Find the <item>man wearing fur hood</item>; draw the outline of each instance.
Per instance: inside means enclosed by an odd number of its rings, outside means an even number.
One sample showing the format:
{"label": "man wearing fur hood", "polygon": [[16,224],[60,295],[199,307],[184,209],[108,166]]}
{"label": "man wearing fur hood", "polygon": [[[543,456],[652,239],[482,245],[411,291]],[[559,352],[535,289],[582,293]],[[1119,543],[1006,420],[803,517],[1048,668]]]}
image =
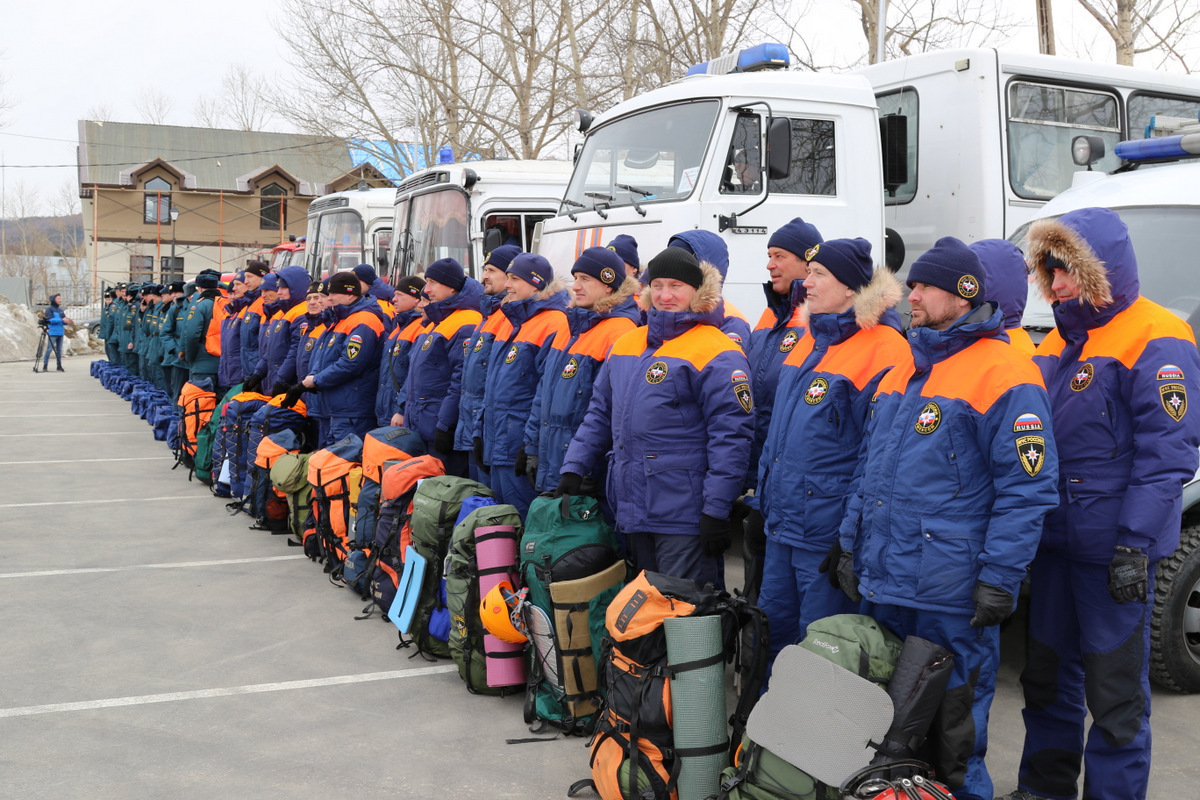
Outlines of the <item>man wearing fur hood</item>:
{"label": "man wearing fur hood", "polygon": [[[1196,473],[1200,440],[1200,417],[1187,406],[1200,390],[1200,360],[1191,328],[1168,310],[1140,296],[1136,260],[1125,223],[1110,209],[1086,208],[1033,224],[1028,235],[1027,257],[1040,290],[1053,304],[1057,328],[1040,344],[1034,357],[1050,394],[1060,460],[1059,505],[1047,518],[1031,573],[1030,659],[1020,679],[1024,688],[1026,737],[1015,797],[1075,797],[1081,762],[1085,772],[1084,798],[1145,798],[1151,746],[1148,669],[1151,612],[1154,604],[1154,564],[1177,549],[1180,533],[1182,484]],[[1085,700],[1094,722],[1084,744]]]}
{"label": "man wearing fur hood", "polygon": [[507,267],[507,297],[500,309],[513,328],[504,340],[496,338],[488,368],[481,410],[476,424],[475,437],[482,439],[483,463],[490,468],[489,481],[498,502],[514,505],[523,519],[536,493],[523,471],[519,476],[515,469],[524,444],[524,431],[530,417],[537,388],[543,376],[565,348],[571,335],[566,314],[568,298],[562,282],[555,277],[550,264],[542,255],[523,253],[514,257]]}
{"label": "man wearing fur hood", "polygon": [[901,297],[900,284],[887,269],[874,271],[870,243],[862,238],[831,240],[810,247],[805,253],[809,273],[803,284],[807,293],[808,331],[787,354],[779,373],[775,408],[759,463],[759,502],[765,520],[766,546],[762,587],[758,602],[769,618],[771,660],[785,646],[801,639],[811,621],[835,614],[857,612],[858,606],[818,574],[818,567],[836,541],[858,455],[855,444],[861,440],[871,400],[882,376],[892,367],[911,358],[898,315],[893,309]]}
{"label": "man wearing fur hood", "polygon": [[746,354],[719,327],[723,319],[720,275],[714,267],[700,264],[692,253],[670,246],[649,261],[647,324],[618,338],[599,373],[587,414],[568,448],[557,491],[578,493],[583,475],[591,475],[611,450],[607,497],[614,503],[617,528],[624,533],[633,567],[724,587],[724,553],[732,542],[730,515],[733,503],[742,491],[753,431],[753,402]]}
{"label": "man wearing fur hood", "polygon": [[994,788],[985,764],[988,720],[1000,655],[999,623],[1012,613],[1025,571],[1035,553],[1044,516],[1056,506],[1058,467],[1051,427],[1049,399],[1036,366],[1007,342],[1003,313],[987,296],[978,257],[960,240],[945,236],[913,263],[908,277],[913,326],[908,335],[912,355],[884,375],[872,400],[861,453],[839,539],[830,553],[830,574],[853,601],[865,599],[862,609],[902,639],[915,634],[954,652],[953,671],[929,735],[931,763],[958,800],[991,800]]}
{"label": "man wearing fur hood", "polygon": [[[523,449],[518,453],[515,468],[518,475],[527,475],[537,492],[551,491],[557,486],[566,450],[587,411],[596,377],[614,342],[640,324],[641,312],[634,298],[641,289],[636,277],[627,277],[621,256],[608,247],[592,247],[583,251],[572,267],[574,306],[567,309],[571,337],[565,350],[544,372],[525,428]],[[589,477],[602,490],[604,471],[602,464],[598,473]]]}

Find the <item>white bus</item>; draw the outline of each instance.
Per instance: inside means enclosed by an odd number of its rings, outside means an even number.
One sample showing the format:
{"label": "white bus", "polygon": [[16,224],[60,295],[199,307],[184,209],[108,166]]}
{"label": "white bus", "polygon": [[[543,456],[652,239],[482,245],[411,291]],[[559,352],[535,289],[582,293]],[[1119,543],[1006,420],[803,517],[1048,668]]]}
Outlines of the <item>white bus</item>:
{"label": "white bus", "polygon": [[395,190],[387,188],[361,188],[326,195],[315,200],[309,205],[305,264],[312,278],[324,278],[335,272],[349,270],[361,263],[373,264],[381,275],[387,273],[387,257],[391,241],[393,201]]}

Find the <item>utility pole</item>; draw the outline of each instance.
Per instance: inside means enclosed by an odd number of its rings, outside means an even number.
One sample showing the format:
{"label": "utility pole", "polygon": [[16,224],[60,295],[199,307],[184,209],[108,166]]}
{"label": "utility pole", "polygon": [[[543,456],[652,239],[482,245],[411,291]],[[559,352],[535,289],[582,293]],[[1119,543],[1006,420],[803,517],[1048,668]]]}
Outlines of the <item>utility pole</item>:
{"label": "utility pole", "polygon": [[1039,52],[1043,54],[1055,55],[1055,41],[1052,15],[1051,0],[1036,0],[1039,44]]}

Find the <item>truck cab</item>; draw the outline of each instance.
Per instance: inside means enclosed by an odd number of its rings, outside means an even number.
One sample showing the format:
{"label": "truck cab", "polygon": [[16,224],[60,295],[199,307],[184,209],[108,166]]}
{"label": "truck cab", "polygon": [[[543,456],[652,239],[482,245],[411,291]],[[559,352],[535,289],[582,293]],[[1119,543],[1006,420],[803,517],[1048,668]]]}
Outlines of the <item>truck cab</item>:
{"label": "truck cab", "polygon": [[349,270],[362,263],[372,264],[379,274],[387,274],[392,227],[394,188],[367,188],[364,184],[361,188],[326,195],[315,200],[310,204],[308,212],[306,267],[313,279],[322,279],[336,272]]}

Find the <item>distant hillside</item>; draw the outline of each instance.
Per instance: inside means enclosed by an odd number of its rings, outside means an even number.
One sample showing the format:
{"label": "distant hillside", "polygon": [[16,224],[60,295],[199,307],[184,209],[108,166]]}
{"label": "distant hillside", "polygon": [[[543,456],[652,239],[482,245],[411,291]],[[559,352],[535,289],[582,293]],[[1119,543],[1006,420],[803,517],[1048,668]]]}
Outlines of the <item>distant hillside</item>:
{"label": "distant hillside", "polygon": [[11,220],[0,220],[0,239],[4,239],[5,251],[12,252],[18,248],[21,241],[26,240],[43,243],[38,247],[46,252],[29,253],[28,255],[59,255],[82,243],[83,235],[82,219],[80,213],[67,217],[29,217]]}

